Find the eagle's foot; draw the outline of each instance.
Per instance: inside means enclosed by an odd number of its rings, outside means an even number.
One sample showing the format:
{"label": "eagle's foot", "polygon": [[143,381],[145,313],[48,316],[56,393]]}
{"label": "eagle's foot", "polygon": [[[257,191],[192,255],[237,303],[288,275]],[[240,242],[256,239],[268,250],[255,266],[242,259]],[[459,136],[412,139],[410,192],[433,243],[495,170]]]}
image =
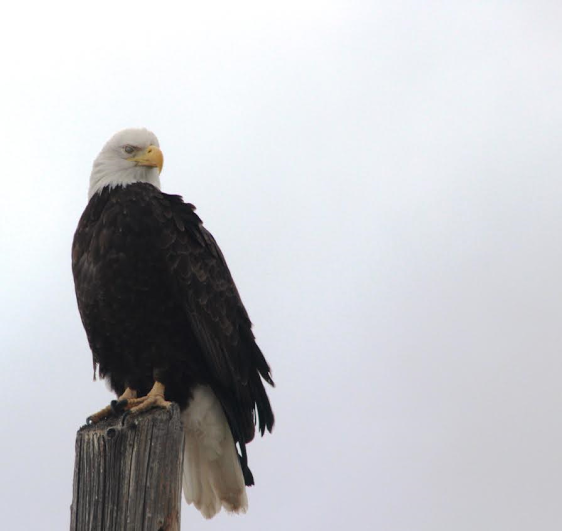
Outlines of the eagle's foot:
{"label": "eagle's foot", "polygon": [[93,414],[87,417],[86,424],[89,425],[95,424],[104,419],[108,417],[112,414],[112,407],[113,406],[109,405],[104,408]]}
{"label": "eagle's foot", "polygon": [[137,392],[129,388],[127,388],[123,394],[117,400],[113,400],[110,404],[87,418],[86,422],[88,425],[95,424],[100,421],[113,415],[117,416],[123,412],[128,406],[128,402],[132,399],[136,399]]}
{"label": "eagle's foot", "polygon": [[165,386],[159,382],[155,382],[153,387],[149,393],[145,396],[140,398],[136,398],[128,400],[125,409],[127,409],[129,413],[134,415],[148,410],[154,407],[160,407],[168,409],[173,404],[169,401],[166,401],[164,397]]}

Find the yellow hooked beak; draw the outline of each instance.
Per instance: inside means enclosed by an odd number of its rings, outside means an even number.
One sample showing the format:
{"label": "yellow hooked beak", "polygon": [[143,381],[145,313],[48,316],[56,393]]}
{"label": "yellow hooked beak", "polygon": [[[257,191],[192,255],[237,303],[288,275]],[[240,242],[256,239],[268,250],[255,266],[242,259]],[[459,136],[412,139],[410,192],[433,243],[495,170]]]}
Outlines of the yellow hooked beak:
{"label": "yellow hooked beak", "polygon": [[163,167],[163,154],[159,147],[151,145],[143,151],[134,156],[127,159],[128,161],[135,162],[140,166],[157,167],[160,173]]}

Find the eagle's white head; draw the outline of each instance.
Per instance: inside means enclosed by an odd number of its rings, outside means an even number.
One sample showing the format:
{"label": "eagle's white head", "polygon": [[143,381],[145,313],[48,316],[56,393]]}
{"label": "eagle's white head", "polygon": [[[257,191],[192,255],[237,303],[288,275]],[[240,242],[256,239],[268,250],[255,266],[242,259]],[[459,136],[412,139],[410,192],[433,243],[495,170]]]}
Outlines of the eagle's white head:
{"label": "eagle's white head", "polygon": [[90,178],[90,183],[88,196],[89,200],[96,193],[106,187],[125,186],[137,182],[146,182],[160,188],[160,181],[159,176],[163,166],[163,155],[160,149],[157,137],[149,130],[142,128],[129,128],[116,133],[104,146],[94,162]]}

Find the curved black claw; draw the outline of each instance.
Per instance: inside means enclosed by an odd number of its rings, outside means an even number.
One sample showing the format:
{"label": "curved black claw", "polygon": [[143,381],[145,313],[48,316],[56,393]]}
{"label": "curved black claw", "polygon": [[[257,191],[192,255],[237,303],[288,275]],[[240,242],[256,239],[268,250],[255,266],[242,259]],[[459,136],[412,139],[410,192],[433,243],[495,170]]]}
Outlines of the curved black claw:
{"label": "curved black claw", "polygon": [[116,401],[118,400],[112,400],[110,404],[112,411],[115,416],[119,416],[124,411],[128,403],[127,399]]}

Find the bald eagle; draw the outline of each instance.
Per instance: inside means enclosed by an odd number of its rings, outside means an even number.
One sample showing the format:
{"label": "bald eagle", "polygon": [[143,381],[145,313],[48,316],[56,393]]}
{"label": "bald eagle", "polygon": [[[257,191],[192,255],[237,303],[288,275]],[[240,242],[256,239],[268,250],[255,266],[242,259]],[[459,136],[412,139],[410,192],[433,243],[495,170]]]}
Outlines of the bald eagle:
{"label": "bald eagle", "polygon": [[169,195],[160,191],[160,175],[163,165],[163,157],[156,135],[145,129],[127,129],[116,134],[107,142],[95,160],[90,178],[89,201],[78,223],[72,246],[72,266],[79,311],[93,356],[94,372],[105,378],[120,399],[89,418],[94,423],[120,409],[133,414],[154,407],[168,407],[173,400],[181,407],[185,433],[183,489],[187,502],[195,505],[206,518],[212,518],[222,507],[231,512],[246,512],[248,504],[245,487],[253,484],[253,476],[248,466],[246,446],[254,437],[256,425],[262,435],[273,428],[274,416],[262,379],[273,385],[269,366],[255,340],[251,323],[221,251],[213,237],[204,227],[193,206],[177,195]]}

